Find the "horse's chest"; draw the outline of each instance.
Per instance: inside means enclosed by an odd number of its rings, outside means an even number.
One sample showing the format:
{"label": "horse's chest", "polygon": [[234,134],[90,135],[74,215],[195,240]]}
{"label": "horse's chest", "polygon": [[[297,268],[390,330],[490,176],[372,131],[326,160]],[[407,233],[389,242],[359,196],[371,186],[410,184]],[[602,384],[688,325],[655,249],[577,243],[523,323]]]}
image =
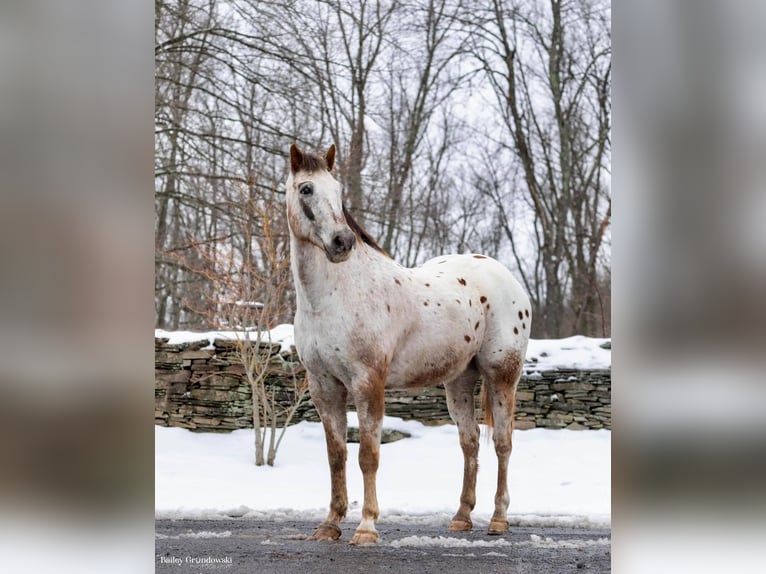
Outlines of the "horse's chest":
{"label": "horse's chest", "polygon": [[295,323],[295,344],[303,363],[309,372],[318,376],[330,376],[348,383],[363,371],[371,359],[385,359],[387,342],[382,330],[374,328],[374,323],[352,324],[333,315],[306,316],[297,313]]}

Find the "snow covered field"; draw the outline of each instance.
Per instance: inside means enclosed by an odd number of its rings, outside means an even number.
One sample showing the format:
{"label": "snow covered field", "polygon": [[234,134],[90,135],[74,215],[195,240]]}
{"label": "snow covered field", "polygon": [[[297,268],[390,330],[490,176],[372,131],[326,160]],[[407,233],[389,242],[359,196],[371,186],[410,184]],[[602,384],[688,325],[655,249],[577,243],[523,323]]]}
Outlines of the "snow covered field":
{"label": "snow covered field", "polygon": [[[321,424],[302,422],[288,429],[274,467],[254,467],[253,430],[239,430],[229,434],[195,433],[179,428],[155,427],[155,513],[157,518],[215,518],[234,516],[270,519],[302,519],[318,521],[325,517],[330,494],[329,473]],[[610,526],[610,431],[578,431],[535,429],[515,432],[509,482],[511,500],[508,519],[515,525]],[[458,506],[462,475],[462,455],[455,426],[428,427],[416,422],[386,417],[383,427],[408,431],[413,437],[382,446],[377,495],[381,509],[380,522],[415,522],[447,525]],[[476,528],[486,526],[492,513],[496,478],[496,459],[493,447],[482,439],[474,521]],[[349,522],[359,521],[363,493],[361,473],[357,464],[358,444],[350,444],[348,462]],[[356,413],[349,413],[349,426],[356,426]]]}

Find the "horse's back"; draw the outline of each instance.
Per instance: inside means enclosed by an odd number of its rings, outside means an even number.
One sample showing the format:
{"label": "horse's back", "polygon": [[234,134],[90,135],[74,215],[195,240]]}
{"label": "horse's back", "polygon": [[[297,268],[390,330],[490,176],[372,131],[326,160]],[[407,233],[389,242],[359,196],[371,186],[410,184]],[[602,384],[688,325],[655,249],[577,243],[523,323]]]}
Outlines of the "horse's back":
{"label": "horse's back", "polygon": [[426,274],[437,274],[441,277],[448,277],[452,276],[470,292],[472,299],[481,305],[486,324],[483,330],[483,338],[477,353],[477,359],[486,364],[507,357],[510,352],[522,359],[525,354],[532,320],[530,300],[524,289],[508,268],[494,259],[481,255],[470,254],[437,257],[425,263],[420,269]]}
{"label": "horse's back", "polygon": [[[504,314],[511,313],[518,308],[525,318],[530,319],[531,308],[529,299],[524,289],[508,268],[496,260],[487,256],[475,254],[453,255],[437,257],[428,261],[421,267],[416,269],[429,275],[452,276],[459,282],[476,294],[481,304],[489,311],[488,315],[503,319],[507,319]],[[526,329],[529,325],[528,319]]]}

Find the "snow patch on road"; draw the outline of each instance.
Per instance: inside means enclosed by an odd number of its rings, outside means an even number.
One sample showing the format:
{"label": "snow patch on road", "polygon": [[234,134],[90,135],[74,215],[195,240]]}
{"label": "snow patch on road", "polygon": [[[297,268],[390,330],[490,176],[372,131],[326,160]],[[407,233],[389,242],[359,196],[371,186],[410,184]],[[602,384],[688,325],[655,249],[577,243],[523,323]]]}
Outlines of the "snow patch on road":
{"label": "snow patch on road", "polygon": [[206,531],[194,532],[190,531],[185,533],[181,533],[176,535],[166,535],[159,533],[155,533],[155,539],[169,539],[192,538],[197,538],[201,539],[210,538],[225,538],[233,536],[231,531],[216,532],[210,531]]}
{"label": "snow patch on road", "polygon": [[[609,546],[611,542],[610,538],[586,539],[563,539],[559,540],[532,534],[529,541],[515,541],[500,539],[492,541],[482,540],[472,540],[442,536],[435,537],[423,536],[410,536],[387,543],[393,547],[433,547],[456,548],[491,548],[521,546],[530,546],[540,548],[569,548],[573,549],[592,546]],[[492,552],[485,555],[506,556],[500,553]]]}

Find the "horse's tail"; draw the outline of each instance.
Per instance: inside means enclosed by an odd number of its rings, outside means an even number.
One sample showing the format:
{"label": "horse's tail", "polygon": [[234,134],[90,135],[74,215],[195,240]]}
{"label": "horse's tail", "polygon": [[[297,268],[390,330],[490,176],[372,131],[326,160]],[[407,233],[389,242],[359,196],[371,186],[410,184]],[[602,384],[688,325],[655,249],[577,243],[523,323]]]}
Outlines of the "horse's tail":
{"label": "horse's tail", "polygon": [[492,437],[492,433],[494,424],[493,414],[491,406],[491,402],[486,382],[482,381],[480,396],[480,400],[482,407],[482,420],[484,425],[485,439],[488,443]]}

